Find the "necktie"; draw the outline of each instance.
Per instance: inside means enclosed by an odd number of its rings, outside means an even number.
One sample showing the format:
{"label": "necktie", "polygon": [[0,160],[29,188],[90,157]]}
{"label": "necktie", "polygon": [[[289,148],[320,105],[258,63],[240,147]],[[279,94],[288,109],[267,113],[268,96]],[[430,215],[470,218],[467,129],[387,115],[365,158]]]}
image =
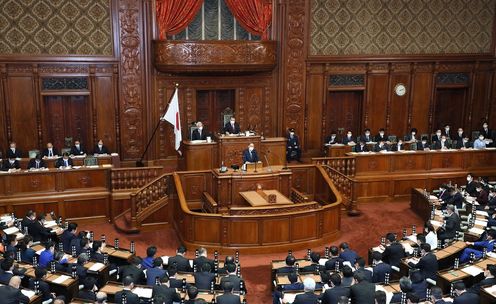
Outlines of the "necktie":
{"label": "necktie", "polygon": [[49,150],[49,156],[48,154],[49,157],[53,156],[52,149]]}
{"label": "necktie", "polygon": [[66,160],[64,160],[65,165],[67,168],[68,164],[68,161]]}
{"label": "necktie", "polygon": [[39,162],[36,162],[36,167],[38,170],[39,166]]}

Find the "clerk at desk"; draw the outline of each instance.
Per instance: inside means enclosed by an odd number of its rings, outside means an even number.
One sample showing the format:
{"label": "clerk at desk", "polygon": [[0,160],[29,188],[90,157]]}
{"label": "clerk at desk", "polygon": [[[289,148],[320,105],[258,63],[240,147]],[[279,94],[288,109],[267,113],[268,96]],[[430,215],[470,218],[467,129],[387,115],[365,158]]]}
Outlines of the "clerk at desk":
{"label": "clerk at desk", "polygon": [[254,163],[259,161],[259,158],[257,153],[254,147],[254,143],[250,143],[248,147],[243,153],[243,163]]}
{"label": "clerk at desk", "polygon": [[224,126],[224,133],[229,134],[238,134],[241,132],[239,124],[236,123],[235,118],[236,117],[231,117],[229,122]]}
{"label": "clerk at desk", "polygon": [[56,168],[65,167],[69,167],[73,165],[72,159],[68,157],[70,156],[69,155],[66,151],[63,155],[64,156],[60,158],[56,161],[55,166]]}

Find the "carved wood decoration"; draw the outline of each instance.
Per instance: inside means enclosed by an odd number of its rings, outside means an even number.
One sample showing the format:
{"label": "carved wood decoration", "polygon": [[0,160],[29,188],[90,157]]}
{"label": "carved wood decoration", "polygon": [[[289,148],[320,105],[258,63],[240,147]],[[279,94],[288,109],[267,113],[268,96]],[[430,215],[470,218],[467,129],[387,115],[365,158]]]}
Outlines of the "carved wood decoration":
{"label": "carved wood decoration", "polygon": [[121,148],[122,157],[128,159],[138,159],[143,151],[145,142],[145,128],[146,124],[143,118],[144,108],[143,91],[144,87],[143,74],[143,51],[142,44],[144,40],[143,30],[140,25],[140,21],[142,17],[142,9],[140,5],[141,1],[127,0],[121,0],[119,3],[119,39],[121,54],[120,61],[121,65],[120,70],[121,70],[120,77],[121,82],[120,97],[121,137]]}
{"label": "carved wood decoration", "polygon": [[154,41],[154,51],[155,55],[154,59],[155,67],[162,72],[184,73],[199,72],[255,72],[270,71],[276,66],[277,50],[277,43],[274,41],[213,41]]}
{"label": "carved wood decoration", "polygon": [[285,27],[286,36],[282,40],[282,48],[284,49],[282,61],[283,65],[282,69],[283,71],[282,77],[284,85],[282,89],[284,116],[283,121],[283,131],[287,128],[295,128],[296,133],[300,135],[300,139],[304,146],[306,132],[304,132],[305,128],[305,72],[305,58],[306,54],[305,39],[305,1],[301,0],[288,1],[286,5],[287,15],[285,19],[287,23],[281,26]]}

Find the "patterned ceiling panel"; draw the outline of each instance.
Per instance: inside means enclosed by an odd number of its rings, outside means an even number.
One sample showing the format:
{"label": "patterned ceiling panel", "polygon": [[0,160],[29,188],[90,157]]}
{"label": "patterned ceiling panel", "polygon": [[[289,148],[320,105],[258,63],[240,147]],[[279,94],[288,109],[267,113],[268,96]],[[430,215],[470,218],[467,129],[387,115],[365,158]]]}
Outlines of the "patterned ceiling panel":
{"label": "patterned ceiling panel", "polygon": [[492,28],[495,11],[496,0],[311,0],[311,18],[310,34],[311,38],[310,51],[311,55],[372,55],[395,54],[447,54],[470,53],[487,53],[491,51]]}
{"label": "patterned ceiling panel", "polygon": [[0,49],[0,54],[37,54],[60,55],[70,54],[81,55],[112,55],[112,37],[110,0],[0,0]]}

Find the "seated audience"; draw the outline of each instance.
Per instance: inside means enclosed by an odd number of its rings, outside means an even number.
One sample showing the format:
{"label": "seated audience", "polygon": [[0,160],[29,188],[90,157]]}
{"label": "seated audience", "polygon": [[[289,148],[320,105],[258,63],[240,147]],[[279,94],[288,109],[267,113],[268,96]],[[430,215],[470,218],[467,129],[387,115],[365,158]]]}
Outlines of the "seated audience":
{"label": "seated audience", "polygon": [[186,248],[184,246],[180,246],[177,250],[176,252],[176,256],[168,258],[168,264],[169,266],[174,264],[175,263],[177,270],[177,271],[184,272],[191,272],[192,268],[189,261],[185,256],[186,252]]}
{"label": "seated audience", "polygon": [[[228,266],[227,264],[228,275],[223,277],[222,278],[220,282],[221,286],[227,282],[231,282],[233,286],[233,290],[237,292],[242,291],[240,290],[246,291],[246,287],[244,284],[244,282],[241,277],[239,277],[236,273],[236,269],[237,269],[235,264],[229,264]],[[241,288],[241,282],[243,282],[242,290]]]}
{"label": "seated audience", "polygon": [[210,264],[206,263],[204,264],[203,264],[200,270],[194,273],[195,282],[195,286],[200,290],[210,290],[211,288],[211,283],[214,282],[215,278],[215,274],[211,272],[211,268]]}
{"label": "seated audience", "polygon": [[162,258],[158,257],[153,260],[153,267],[146,270],[146,274],[147,286],[151,286],[155,285],[156,280],[158,279],[159,281],[167,275],[167,273],[165,269],[163,269],[163,263]]}
{"label": "seated audience", "polygon": [[365,143],[373,142],[373,138],[372,136],[369,128],[367,128],[366,130],[365,128],[364,134],[361,135],[360,140],[361,141],[363,141]]}
{"label": "seated audience", "polygon": [[381,283],[385,282],[386,274],[391,274],[392,270],[390,265],[382,261],[382,257],[383,257],[382,253],[378,252],[379,251],[375,251],[372,253],[372,257],[374,265],[372,273],[373,273],[372,280],[373,283]]}
{"label": "seated audience", "polygon": [[353,265],[358,257],[359,257],[357,253],[351,249],[349,247],[348,243],[344,242],[339,245],[340,251],[339,258],[343,259],[343,261],[348,261]]}
{"label": "seated audience", "polygon": [[193,265],[196,266],[197,271],[200,271],[202,268],[203,264],[207,263],[210,265],[212,273],[214,270],[214,261],[210,259],[207,257],[208,255],[207,249],[203,247],[200,247],[198,250],[198,257],[193,260]]}
{"label": "seated audience", "polygon": [[147,249],[146,253],[147,257],[142,260],[141,265],[143,270],[146,269],[152,268],[153,266],[153,262],[155,258],[155,255],[157,251],[157,247],[155,246],[149,246]]}
{"label": "seated audience", "polygon": [[77,139],[74,143],[74,146],[72,146],[70,151],[70,155],[75,156],[83,156],[86,154],[85,150],[81,144],[82,143],[78,140]]}
{"label": "seated audience", "polygon": [[319,297],[314,293],[316,284],[313,278],[305,278],[303,282],[304,288],[304,293],[302,294],[298,294],[295,298],[293,304],[315,304],[319,303]]}
{"label": "seated audience", "polygon": [[492,230],[488,230],[486,240],[482,241],[474,242],[464,242],[468,245],[474,248],[465,248],[462,253],[460,257],[460,263],[465,263],[469,261],[471,254],[474,254],[475,259],[480,259],[483,255],[483,249],[485,248],[488,252],[492,252],[494,248],[494,244],[496,237],[496,231]]}
{"label": "seated audience", "polygon": [[86,300],[95,301],[97,297],[95,292],[97,289],[95,285],[96,283],[95,279],[91,277],[86,277],[83,281],[83,289],[80,290],[77,296],[78,298]]}
{"label": "seated audience", "polygon": [[453,304],[466,304],[479,303],[479,295],[475,293],[471,293],[466,291],[465,283],[462,281],[457,281],[453,283],[453,287],[455,295],[454,299]]}
{"label": "seated audience", "polygon": [[364,280],[369,281],[367,282],[372,282],[372,271],[369,270],[365,268],[365,261],[362,257],[358,257],[355,264],[355,270],[354,274],[359,273],[363,276]]}
{"label": "seated audience", "polygon": [[409,266],[418,269],[424,278],[428,278],[433,280],[437,280],[438,263],[437,258],[431,251],[430,245],[426,243],[420,244],[421,252],[421,256],[420,260],[416,264],[412,262],[409,263]]}
{"label": "seated audience", "polygon": [[20,289],[21,279],[19,276],[13,276],[6,285],[0,286],[0,293],[2,301],[2,303],[16,303],[14,304],[21,303],[29,303],[30,301],[28,297],[23,294],[22,293]]}
{"label": "seated audience", "polygon": [[397,241],[395,236],[394,233],[388,233],[386,236],[386,246],[383,253],[383,257],[382,259],[385,263],[390,265],[393,266],[399,267],[401,259],[403,259],[406,255],[405,251],[402,245]]}
{"label": "seated audience", "polygon": [[334,271],[337,269],[341,269],[343,266],[344,259],[340,257],[338,247],[334,246],[331,246],[329,250],[329,257],[325,264],[325,269],[328,271]]}
{"label": "seated audience", "polygon": [[369,304],[374,304],[375,292],[375,288],[376,290],[375,284],[367,281],[362,273],[355,273],[354,276],[355,284],[351,286],[350,291],[351,303]]}
{"label": "seated audience", "polygon": [[216,300],[217,304],[241,304],[240,298],[239,296],[232,293],[233,289],[233,286],[231,282],[226,282],[222,287],[224,293],[216,298]]}
{"label": "seated audience", "polygon": [[[139,304],[140,302],[138,295],[134,294],[132,291],[134,287],[134,283],[135,279],[130,276],[125,276],[122,281],[123,285],[123,290],[119,291],[115,293],[115,302],[119,304],[124,304],[122,303],[131,304]],[[125,300],[122,299],[125,298]]]}
{"label": "seated audience", "polygon": [[16,143],[15,142],[11,142],[9,146],[9,148],[6,152],[6,158],[11,159],[11,158],[13,159],[22,158],[22,153],[20,149],[17,149]]}
{"label": "seated audience", "polygon": [[[152,291],[152,298],[155,299],[155,303],[164,303],[168,304],[177,303],[181,301],[181,297],[180,296],[177,292],[175,288],[171,288],[168,276],[166,275],[160,280],[160,284],[158,285],[154,285]],[[157,301],[158,297],[162,297],[163,302]]]}
{"label": "seated audience", "polygon": [[295,270],[294,266],[296,261],[295,257],[292,255],[288,255],[285,260],[285,266],[280,268],[276,270],[276,273],[280,274],[294,272]]}
{"label": "seated audience", "polygon": [[93,150],[93,154],[102,155],[110,154],[109,150],[104,144],[102,139],[101,138],[95,146]]}
{"label": "seated audience", "polygon": [[354,145],[356,144],[352,134],[351,130],[348,130],[346,136],[343,138],[342,143],[346,145]]}
{"label": "seated audience", "polygon": [[48,142],[45,149],[43,150],[42,155],[45,158],[53,157],[57,157],[59,154],[56,148],[55,148],[51,142]]}
{"label": "seated audience", "polygon": [[69,158],[69,155],[66,151],[61,158],[57,159],[55,166],[57,168],[68,168],[73,166],[73,162],[71,158]]}
{"label": "seated audience", "polygon": [[349,286],[342,286],[341,281],[341,277],[338,273],[334,273],[330,275],[330,288],[326,290],[325,291],[322,295],[321,298],[322,304],[334,304],[338,302],[339,298],[343,296],[345,297],[349,297],[350,295],[350,290]]}
{"label": "seated audience", "polygon": [[11,158],[5,159],[3,162],[2,167],[2,171],[4,171],[15,170],[20,169],[20,162],[14,158],[12,156]]}
{"label": "seated audience", "polygon": [[377,142],[382,142],[380,141],[387,142],[389,141],[388,137],[385,133],[385,129],[384,128],[380,128],[378,134],[374,137],[374,141]]}

